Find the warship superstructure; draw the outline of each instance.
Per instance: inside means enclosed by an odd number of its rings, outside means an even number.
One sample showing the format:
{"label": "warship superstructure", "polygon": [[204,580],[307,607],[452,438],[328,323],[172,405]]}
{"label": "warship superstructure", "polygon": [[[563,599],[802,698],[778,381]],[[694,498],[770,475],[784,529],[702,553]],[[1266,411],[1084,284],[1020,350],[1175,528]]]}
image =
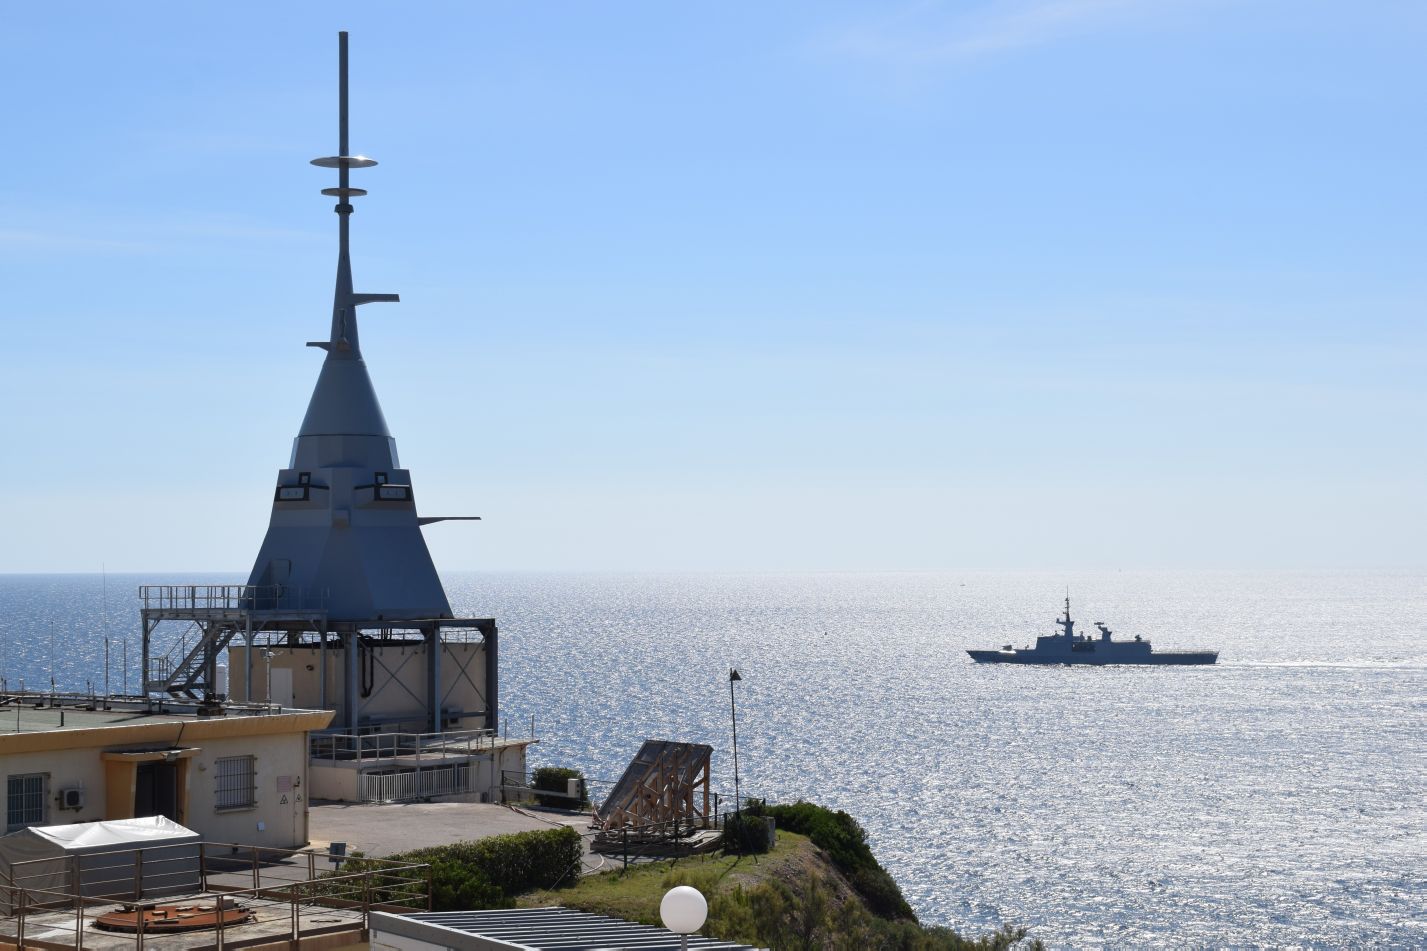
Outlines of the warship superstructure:
{"label": "warship superstructure", "polygon": [[1067,595],[1065,602],[1065,614],[1054,623],[1062,630],[1057,634],[1039,636],[1034,645],[1019,649],[1008,643],[998,650],[967,650],[972,659],[980,663],[1110,665],[1208,665],[1217,662],[1218,651],[1154,651],[1150,642],[1137,635],[1130,641],[1112,639],[1112,632],[1103,622],[1094,622],[1099,636],[1077,634],[1070,610],[1070,599]]}

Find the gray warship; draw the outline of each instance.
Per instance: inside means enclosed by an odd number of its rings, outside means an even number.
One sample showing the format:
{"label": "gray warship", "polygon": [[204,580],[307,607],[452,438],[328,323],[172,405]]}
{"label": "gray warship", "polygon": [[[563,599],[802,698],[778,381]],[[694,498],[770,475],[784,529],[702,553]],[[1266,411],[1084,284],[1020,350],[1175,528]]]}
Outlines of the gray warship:
{"label": "gray warship", "polygon": [[1065,603],[1065,616],[1054,622],[1062,629],[1061,633],[1037,637],[1035,647],[1015,648],[1009,644],[998,650],[967,650],[968,655],[978,663],[1103,665],[1207,665],[1216,663],[1218,651],[1154,651],[1150,642],[1136,635],[1132,641],[1116,641],[1111,638],[1112,632],[1104,623],[1094,622],[1100,636],[1094,637],[1075,633],[1075,623],[1070,616],[1070,599],[1067,595]]}

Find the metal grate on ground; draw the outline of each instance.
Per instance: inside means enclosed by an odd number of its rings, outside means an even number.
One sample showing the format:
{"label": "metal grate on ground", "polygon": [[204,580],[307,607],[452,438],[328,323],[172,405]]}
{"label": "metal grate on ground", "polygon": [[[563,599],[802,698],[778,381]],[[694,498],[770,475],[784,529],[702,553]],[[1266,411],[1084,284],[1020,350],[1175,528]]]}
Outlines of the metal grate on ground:
{"label": "metal grate on ground", "polygon": [[[369,916],[373,947],[381,945],[383,936],[394,936],[436,947],[459,949],[492,948],[491,941],[504,943],[493,945],[544,951],[607,951],[615,948],[630,951],[679,951],[681,936],[667,930],[556,906],[543,908],[453,912],[426,912],[400,916],[376,912]],[[690,935],[687,947],[699,951],[756,951],[750,946]],[[403,941],[402,947],[413,946]]]}

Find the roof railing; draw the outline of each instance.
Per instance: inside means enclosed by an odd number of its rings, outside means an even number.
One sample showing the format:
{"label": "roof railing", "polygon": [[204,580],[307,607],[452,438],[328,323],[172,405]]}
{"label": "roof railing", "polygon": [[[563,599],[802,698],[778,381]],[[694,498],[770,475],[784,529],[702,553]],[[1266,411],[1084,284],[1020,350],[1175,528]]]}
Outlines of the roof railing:
{"label": "roof railing", "polygon": [[422,733],[388,732],[357,734],[337,730],[313,732],[309,739],[310,758],[315,761],[346,762],[406,757],[472,755],[491,752],[496,742],[496,731],[491,729]]}
{"label": "roof railing", "polygon": [[176,612],[231,611],[325,610],[327,605],[327,592],[286,585],[226,585],[198,584],[194,585],[143,585],[138,589],[143,610]]}

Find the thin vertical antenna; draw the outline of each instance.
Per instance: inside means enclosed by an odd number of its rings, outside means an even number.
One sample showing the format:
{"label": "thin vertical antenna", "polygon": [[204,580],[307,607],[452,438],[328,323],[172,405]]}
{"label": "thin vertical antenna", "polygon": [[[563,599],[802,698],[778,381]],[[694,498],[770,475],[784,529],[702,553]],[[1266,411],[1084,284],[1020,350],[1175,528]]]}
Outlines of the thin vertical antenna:
{"label": "thin vertical antenna", "polygon": [[[339,156],[344,158],[350,155],[349,145],[348,72],[348,33],[342,30],[339,34]],[[349,252],[349,212],[339,212],[339,232],[340,254],[345,257]],[[350,167],[348,162],[342,161],[339,165],[339,187],[342,193],[341,201],[349,207]]]}
{"label": "thin vertical antenna", "polygon": [[335,210],[339,217],[339,247],[338,266],[330,338],[326,341],[315,341],[308,344],[326,350],[332,357],[343,353],[345,359],[360,356],[355,310],[362,304],[380,302],[398,302],[399,296],[394,294],[353,293],[350,263],[350,217],[354,210],[350,199],[366,195],[365,189],[350,187],[350,170],[374,167],[378,162],[363,155],[350,155],[349,130],[348,33],[341,30],[339,39],[339,155],[313,159],[310,163],[318,167],[338,169],[339,186],[320,190],[322,194],[339,198]]}
{"label": "thin vertical antenna", "polygon": [[[339,34],[339,156],[349,156],[348,113],[348,33],[342,30]],[[344,165],[340,171],[340,184],[345,188],[348,184],[348,168]]]}
{"label": "thin vertical antenna", "polygon": [[107,566],[102,561],[101,565],[102,591],[102,626],[104,642],[104,693],[106,702],[110,695],[110,640],[107,619]]}

